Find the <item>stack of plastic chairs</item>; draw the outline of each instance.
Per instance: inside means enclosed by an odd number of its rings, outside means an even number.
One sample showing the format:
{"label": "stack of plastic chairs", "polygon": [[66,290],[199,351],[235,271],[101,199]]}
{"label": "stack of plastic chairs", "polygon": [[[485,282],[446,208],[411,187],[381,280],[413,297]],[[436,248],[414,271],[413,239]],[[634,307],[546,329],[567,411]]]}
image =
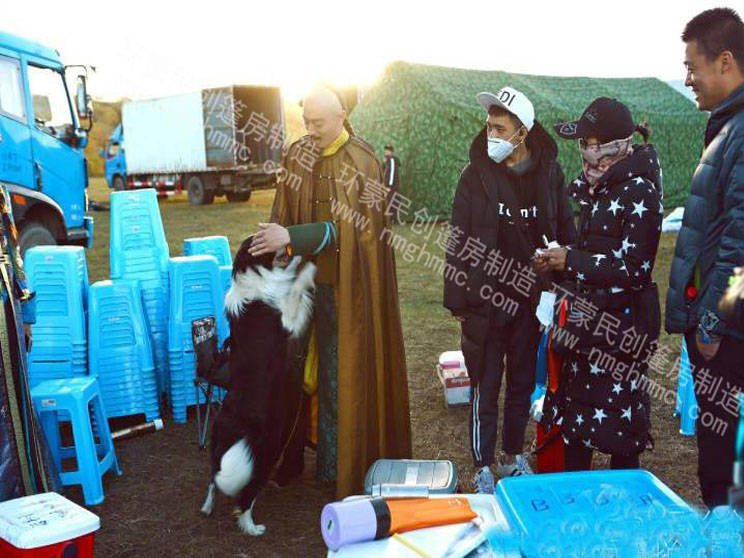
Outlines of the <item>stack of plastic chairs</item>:
{"label": "stack of plastic chairs", "polygon": [[24,266],[30,289],[36,293],[36,323],[32,326],[33,344],[28,356],[30,383],[32,387],[46,380],[60,379],[86,375],[88,371],[87,319],[88,277],[84,248],[72,246],[44,246],[31,248],[26,253]]}
{"label": "stack of plastic chairs", "polygon": [[91,286],[89,318],[90,375],[98,378],[106,412],[108,418],[145,414],[147,422],[160,418],[159,403],[160,396],[157,384],[150,337],[143,308],[141,288],[138,280],[118,279],[114,281],[100,281]]}
{"label": "stack of plastic chairs", "polygon": [[[194,385],[196,363],[192,339],[192,321],[209,316],[219,316],[223,311],[223,293],[219,275],[219,267],[215,258],[210,256],[171,257],[169,274],[171,295],[168,320],[169,392],[174,421],[178,423],[186,422],[187,414],[187,407],[197,403]],[[228,334],[218,320],[219,343],[222,344]]]}
{"label": "stack of plastic chairs", "polygon": [[112,280],[123,278],[140,280],[143,304],[151,337],[158,388],[161,393],[167,392],[168,371],[167,364],[168,265],[169,253],[155,190],[151,189],[145,189],[136,191],[116,192],[111,194],[110,262]]}
{"label": "stack of plastic chairs", "polygon": [[[202,255],[210,255],[216,258],[219,266],[219,272],[224,294],[226,295],[231,285],[233,262],[228,239],[224,236],[208,236],[210,237],[190,238],[184,240],[183,251],[183,256]],[[220,327],[229,332],[229,324],[223,311],[217,318],[221,322]]]}

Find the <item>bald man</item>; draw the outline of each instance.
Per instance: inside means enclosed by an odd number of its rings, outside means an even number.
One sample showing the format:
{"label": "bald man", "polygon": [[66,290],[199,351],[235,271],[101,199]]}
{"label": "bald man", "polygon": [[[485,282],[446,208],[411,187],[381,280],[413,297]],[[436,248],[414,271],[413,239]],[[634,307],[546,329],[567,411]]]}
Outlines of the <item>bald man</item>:
{"label": "bald man", "polygon": [[[341,96],[327,87],[317,87],[303,101],[303,117],[308,134],[290,146],[285,160],[283,177],[278,186],[269,224],[261,224],[251,249],[254,254],[285,250],[317,264],[314,324],[309,342],[305,373],[306,392],[313,392],[317,384],[317,427],[310,430],[309,437],[317,442],[317,477],[323,481],[335,481],[338,498],[362,491],[365,471],[377,458],[408,458],[411,447],[407,378],[393,249],[386,240],[391,238],[385,215],[385,194],[380,166],[371,146],[353,133]],[[301,425],[297,430],[301,443],[290,444],[277,477],[280,483],[301,472],[306,429]],[[306,415],[314,416],[310,404]]]}

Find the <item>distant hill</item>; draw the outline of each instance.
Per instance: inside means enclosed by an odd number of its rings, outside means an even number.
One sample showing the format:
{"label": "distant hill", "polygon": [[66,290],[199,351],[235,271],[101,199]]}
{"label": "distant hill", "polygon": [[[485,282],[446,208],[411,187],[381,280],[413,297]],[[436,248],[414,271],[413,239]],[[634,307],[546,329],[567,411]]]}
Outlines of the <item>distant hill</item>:
{"label": "distant hill", "polygon": [[89,176],[103,176],[103,159],[98,156],[99,148],[105,148],[108,139],[115,128],[121,122],[121,103],[127,99],[112,102],[101,101],[93,99],[94,121],[92,129],[89,135],[88,144],[85,149],[85,155],[88,161]]}

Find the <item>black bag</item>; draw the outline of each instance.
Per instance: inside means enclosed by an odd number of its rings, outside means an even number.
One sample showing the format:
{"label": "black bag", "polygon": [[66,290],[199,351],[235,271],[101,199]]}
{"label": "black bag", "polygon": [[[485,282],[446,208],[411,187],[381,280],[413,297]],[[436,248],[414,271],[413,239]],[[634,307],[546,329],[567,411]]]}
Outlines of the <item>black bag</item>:
{"label": "black bag", "polygon": [[209,316],[192,321],[192,338],[196,363],[196,376],[220,388],[227,389],[229,385],[230,374],[229,369],[229,350],[230,338],[228,337],[223,344],[222,348],[218,351],[218,337],[216,325],[216,320],[214,316]]}
{"label": "black bag", "polygon": [[581,352],[601,351],[607,353],[625,353],[631,358],[647,357],[654,348],[660,334],[661,316],[657,285],[653,282],[639,290],[628,290],[618,293],[610,293],[604,290],[595,290],[579,287],[575,282],[561,283],[561,296],[555,308],[552,336],[552,349],[561,354]]}
{"label": "black bag", "polygon": [[658,288],[657,284],[652,282],[640,290],[632,292],[632,304],[631,311],[633,318],[635,330],[640,334],[644,334],[648,336],[649,342],[658,340],[661,328],[661,312]]}

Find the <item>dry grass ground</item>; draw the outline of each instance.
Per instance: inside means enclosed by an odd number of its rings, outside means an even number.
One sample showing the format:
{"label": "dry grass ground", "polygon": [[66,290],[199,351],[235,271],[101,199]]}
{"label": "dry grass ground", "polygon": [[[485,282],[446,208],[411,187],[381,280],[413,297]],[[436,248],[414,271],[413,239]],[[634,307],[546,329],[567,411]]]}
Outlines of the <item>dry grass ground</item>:
{"label": "dry grass ground", "polygon": [[[102,519],[97,555],[104,558],[145,556],[152,557],[211,556],[215,557],[322,556],[325,550],[317,526],[322,505],[332,497],[332,488],[313,482],[311,464],[302,483],[280,490],[270,487],[258,501],[255,512],[258,521],[267,523],[267,534],[258,540],[239,534],[226,504],[220,508],[215,519],[207,520],[199,515],[208,475],[207,456],[197,448],[193,416],[186,425],[175,425],[166,419],[165,431],[120,443],[117,447],[124,474],[121,478],[106,478],[106,501],[96,509]],[[453,459],[467,488],[472,475],[467,433],[467,410],[463,408],[445,409],[441,389],[433,369],[439,352],[459,347],[459,327],[441,306],[442,282],[437,273],[416,262],[409,262],[398,252],[398,278],[407,357],[415,458]],[[184,237],[226,234],[234,250],[269,214],[274,191],[260,191],[246,204],[229,204],[219,200],[212,206],[194,207],[183,199],[169,199],[160,205],[171,255],[180,255]],[[695,506],[700,504],[696,474],[696,448],[694,439],[680,437],[678,420],[672,417],[673,408],[663,401],[654,400],[653,429],[657,449],[642,456],[642,464]],[[96,212],[96,243],[87,256],[92,281],[108,278],[108,212]],[[655,272],[662,294],[666,292],[669,267],[675,239],[674,235],[663,235]],[[108,190],[101,179],[92,180],[91,199],[108,200]],[[408,240],[422,244],[410,227],[398,227],[397,232]],[[672,377],[655,377],[667,389],[674,390],[677,382]],[[680,339],[663,336],[661,342],[678,350]],[[432,239],[426,249],[441,256]],[[607,467],[604,458],[595,460],[595,467]]]}

